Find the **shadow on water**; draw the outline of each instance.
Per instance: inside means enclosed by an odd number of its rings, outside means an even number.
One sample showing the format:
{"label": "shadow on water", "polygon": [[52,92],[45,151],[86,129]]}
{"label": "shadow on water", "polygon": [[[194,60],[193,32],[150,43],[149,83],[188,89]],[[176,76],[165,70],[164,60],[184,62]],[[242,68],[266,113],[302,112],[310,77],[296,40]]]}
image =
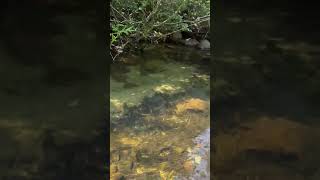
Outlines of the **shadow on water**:
{"label": "shadow on water", "polygon": [[[309,25],[301,27],[292,10],[287,8],[267,8],[258,12],[249,10],[246,12],[238,7],[242,5],[236,5],[234,9],[226,9],[220,15],[220,19],[217,23],[216,37],[215,62],[214,69],[217,78],[210,84],[214,94],[215,129],[213,142],[215,147],[213,172],[217,179],[313,179],[319,179],[319,167],[316,162],[319,158],[317,151],[320,146],[313,140],[319,137],[319,85],[319,64],[318,60],[320,51],[319,40],[312,35],[313,30],[310,26],[314,20],[308,13],[304,18],[310,18]],[[296,28],[297,23],[300,27]]]}
{"label": "shadow on water", "polygon": [[[105,139],[108,135],[104,107],[104,97],[106,85],[106,63],[100,60],[104,58],[103,53],[97,53],[97,49],[95,35],[96,31],[92,24],[93,16],[74,11],[66,13],[67,9],[74,9],[73,5],[67,3],[62,5],[65,9],[61,8],[59,2],[51,4],[38,2],[30,2],[26,3],[14,1],[9,1],[5,10],[1,9],[1,22],[0,59],[1,63],[0,70],[0,130],[1,134],[0,167],[0,179],[6,180],[19,179],[33,180],[38,179],[56,180],[67,179],[105,179],[106,164]],[[92,11],[86,6],[88,11]]]}

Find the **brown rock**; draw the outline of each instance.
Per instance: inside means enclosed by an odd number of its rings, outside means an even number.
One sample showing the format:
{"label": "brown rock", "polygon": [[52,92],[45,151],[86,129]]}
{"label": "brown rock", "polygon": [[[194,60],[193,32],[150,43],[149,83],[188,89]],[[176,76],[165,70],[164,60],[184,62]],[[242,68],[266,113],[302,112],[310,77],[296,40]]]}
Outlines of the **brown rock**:
{"label": "brown rock", "polygon": [[177,104],[175,112],[178,114],[180,114],[184,113],[188,110],[205,111],[207,110],[209,106],[207,102],[203,100],[196,98],[192,98]]}
{"label": "brown rock", "polygon": [[186,160],[188,161],[185,161],[183,165],[184,169],[187,173],[191,173],[193,171],[194,165],[193,167],[193,162],[190,160]]}

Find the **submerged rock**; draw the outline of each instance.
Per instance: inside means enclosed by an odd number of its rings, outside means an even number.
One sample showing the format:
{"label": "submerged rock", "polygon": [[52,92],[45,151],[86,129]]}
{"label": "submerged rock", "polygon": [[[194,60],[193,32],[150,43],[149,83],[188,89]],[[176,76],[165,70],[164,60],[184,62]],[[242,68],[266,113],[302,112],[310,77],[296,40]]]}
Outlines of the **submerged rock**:
{"label": "submerged rock", "polygon": [[193,98],[189,99],[177,104],[175,112],[178,114],[180,114],[184,113],[189,110],[198,111],[199,111],[203,112],[207,110],[209,106],[207,102],[203,100],[196,98]]}
{"label": "submerged rock", "polygon": [[194,167],[193,162],[190,160],[186,160],[188,161],[184,162],[183,166],[184,170],[188,173],[191,173],[193,171]]}

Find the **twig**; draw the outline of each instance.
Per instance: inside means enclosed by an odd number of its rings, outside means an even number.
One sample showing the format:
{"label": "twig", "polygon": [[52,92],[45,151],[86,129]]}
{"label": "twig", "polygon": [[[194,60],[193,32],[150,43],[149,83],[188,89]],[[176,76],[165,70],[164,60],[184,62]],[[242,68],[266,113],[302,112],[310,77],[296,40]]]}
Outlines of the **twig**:
{"label": "twig", "polygon": [[162,0],[158,0],[156,6],[152,12],[147,16],[146,21],[147,23],[149,21],[152,16],[156,13],[159,7]]}
{"label": "twig", "polygon": [[117,12],[119,14],[125,19],[128,20],[126,17],[115,8],[111,5],[113,4],[110,4],[110,6],[112,9],[113,10]]}

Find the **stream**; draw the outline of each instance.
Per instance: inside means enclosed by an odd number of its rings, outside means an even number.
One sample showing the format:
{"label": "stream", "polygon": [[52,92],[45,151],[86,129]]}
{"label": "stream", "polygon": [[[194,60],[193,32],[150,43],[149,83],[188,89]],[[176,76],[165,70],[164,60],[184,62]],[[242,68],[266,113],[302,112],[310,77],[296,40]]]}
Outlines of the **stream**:
{"label": "stream", "polygon": [[195,140],[203,133],[207,132],[210,127],[210,84],[209,73],[210,53],[191,48],[171,45],[149,45],[142,54],[130,54],[119,58],[111,67],[110,90],[110,97],[111,135],[110,139],[111,165],[110,169],[111,179],[193,179],[201,175],[205,179],[210,179],[209,166],[209,158],[210,138],[208,134],[202,137],[204,141]]}

